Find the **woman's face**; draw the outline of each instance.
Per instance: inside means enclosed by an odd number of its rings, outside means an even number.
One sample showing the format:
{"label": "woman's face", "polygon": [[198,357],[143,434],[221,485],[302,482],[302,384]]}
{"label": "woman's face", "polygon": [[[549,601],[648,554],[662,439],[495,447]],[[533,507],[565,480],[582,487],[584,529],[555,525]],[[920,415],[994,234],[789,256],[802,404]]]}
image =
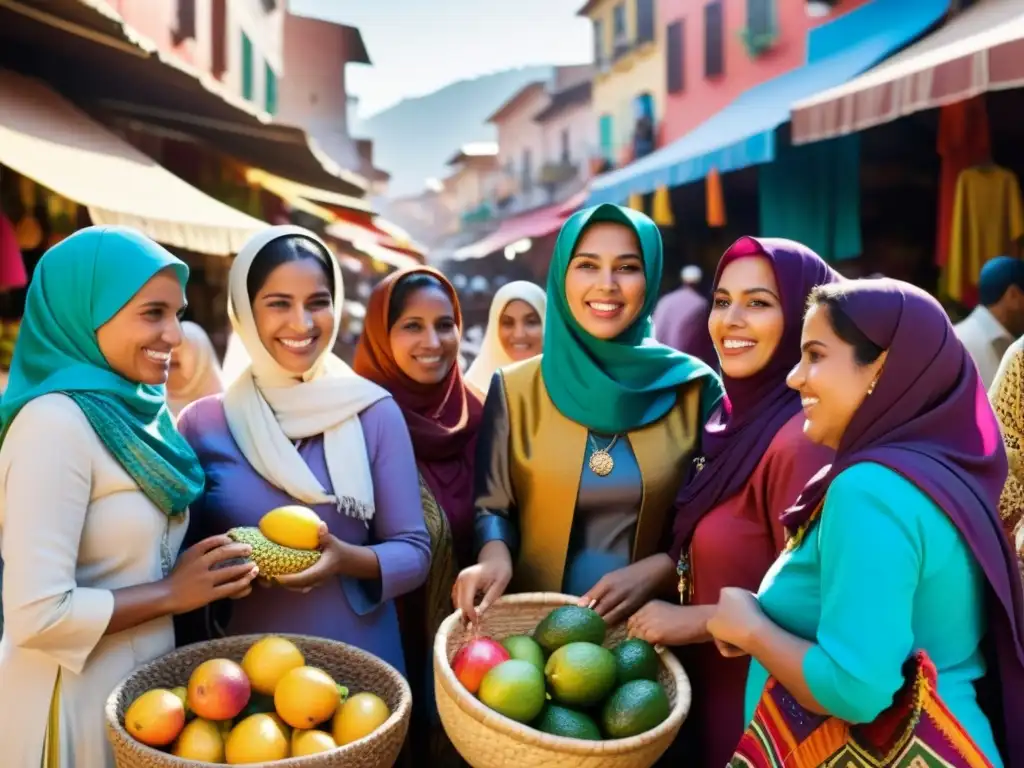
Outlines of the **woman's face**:
{"label": "woman's face", "polygon": [[460,333],[455,320],[455,311],[450,297],[442,288],[434,286],[424,286],[408,294],[402,311],[389,332],[389,340],[394,358],[401,371],[412,380],[425,385],[439,384],[447,377],[458,357],[460,344]]}
{"label": "woman's face", "polygon": [[539,313],[532,305],[523,300],[513,299],[504,308],[501,314],[499,324],[499,339],[507,355],[514,361],[521,361],[540,354],[542,349],[543,327]]}
{"label": "woman's face", "polygon": [[161,385],[167,382],[171,363],[172,351],[182,343],[180,319],[186,304],[183,289],[174,271],[168,268],[153,276],[120,311],[95,332],[99,348],[111,369],[127,380],[149,385]]}
{"label": "woman's face", "polygon": [[289,373],[300,376],[310,369],[329,343],[335,324],[333,299],[329,282],[324,266],[318,259],[310,257],[284,263],[272,270],[252,301],[252,309],[257,332],[261,342],[277,363]]}
{"label": "woman's face", "polygon": [[623,224],[604,222],[589,226],[580,238],[569,265],[565,280],[566,301],[575,319],[586,332],[598,339],[611,340],[619,336],[631,326],[643,309],[647,287],[639,244],[634,232]]}
{"label": "woman's face", "polygon": [[886,356],[884,351],[874,363],[861,365],[856,361],[853,347],[838,337],[833,329],[827,306],[815,305],[808,312],[805,318],[801,340],[802,358],[787,379],[788,385],[800,394],[805,417],[804,433],[814,442],[836,450],[846,430],[882,369]]}
{"label": "woman's face", "polygon": [[187,337],[183,336],[182,343],[172,352],[169,374],[167,382],[168,392],[178,391],[185,387],[195,374],[196,364],[196,353]]}
{"label": "woman's face", "polygon": [[784,330],[784,318],[777,284],[771,263],[765,257],[753,256],[736,259],[729,263],[722,272],[713,296],[713,304],[708,323],[709,331],[718,355],[723,373],[730,378],[740,379],[752,376],[767,366],[779,344]]}

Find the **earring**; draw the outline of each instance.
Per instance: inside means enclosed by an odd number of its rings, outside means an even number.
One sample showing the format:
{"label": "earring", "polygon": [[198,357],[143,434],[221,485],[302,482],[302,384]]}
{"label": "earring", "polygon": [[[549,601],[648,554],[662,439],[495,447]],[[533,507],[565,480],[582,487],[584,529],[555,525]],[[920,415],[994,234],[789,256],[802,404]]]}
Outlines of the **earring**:
{"label": "earring", "polygon": [[878,382],[878,377],[876,376],[871,382],[867,391],[867,396],[871,396],[873,393]]}

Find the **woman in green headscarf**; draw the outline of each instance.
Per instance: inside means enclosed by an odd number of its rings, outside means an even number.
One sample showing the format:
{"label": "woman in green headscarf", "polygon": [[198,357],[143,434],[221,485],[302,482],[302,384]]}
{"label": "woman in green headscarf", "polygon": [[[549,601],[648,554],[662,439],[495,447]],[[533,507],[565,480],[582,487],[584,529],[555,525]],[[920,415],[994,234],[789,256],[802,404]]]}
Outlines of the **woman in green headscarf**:
{"label": "woman in green headscarf", "polygon": [[185,264],[154,242],[130,229],[91,226],[62,241],[41,258],[30,285],[8,388],[0,402],[0,544],[4,565],[4,633],[0,643],[0,740],[5,768],[103,768],[113,764],[104,729],[104,701],[115,685],[134,668],[175,648],[171,615],[192,610],[217,599],[244,594],[256,572],[250,563],[214,565],[249,553],[249,548],[222,537],[207,538],[175,559],[186,530],[188,506],[201,490],[205,479],[194,453],[175,429],[163,392],[172,351],[181,341],[180,314],[184,308]]}
{"label": "woman in green headscarf", "polygon": [[515,591],[553,591],[577,595],[613,623],[622,620],[656,594],[675,589],[675,565],[666,553],[673,501],[695,455],[706,418],[724,394],[719,378],[704,362],[655,342],[650,318],[658,297],[663,265],[662,241],[655,223],[639,212],[605,203],[576,213],[566,221],[557,239],[548,276],[544,355],[498,371],[490,385],[479,436],[476,472],[476,540],[478,563],[462,571],[453,591],[453,600],[471,621],[504,592],[510,581]]}

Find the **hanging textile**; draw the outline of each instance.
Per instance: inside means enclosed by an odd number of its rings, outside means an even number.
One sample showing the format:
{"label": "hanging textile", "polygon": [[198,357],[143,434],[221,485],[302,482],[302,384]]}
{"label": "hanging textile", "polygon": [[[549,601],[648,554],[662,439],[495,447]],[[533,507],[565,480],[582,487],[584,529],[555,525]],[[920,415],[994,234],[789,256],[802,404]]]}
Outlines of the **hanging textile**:
{"label": "hanging textile", "polygon": [[655,191],[653,200],[651,217],[659,227],[673,227],[675,223],[674,215],[672,210],[670,193],[667,186],[661,186]]}
{"label": "hanging textile", "polygon": [[706,178],[705,186],[706,198],[706,221],[708,226],[712,228],[724,227],[726,223],[726,215],[724,197],[721,175],[716,168],[712,168]]}
{"label": "hanging textile", "polygon": [[1011,170],[992,164],[970,168],[962,172],[958,178],[953,211],[949,256],[945,272],[945,292],[953,299],[969,305],[977,304],[977,285],[982,266],[991,258],[1001,255],[1018,255],[1016,242],[1024,236],[1024,210],[1018,178]]}
{"label": "hanging textile", "polygon": [[780,146],[774,162],[759,167],[760,235],[767,237],[781,237],[801,242],[830,262],[858,257],[862,253],[859,174],[860,170],[859,135],[852,135],[796,147]]}
{"label": "hanging textile", "polygon": [[18,239],[18,235],[13,223],[0,212],[0,291],[22,288],[26,286],[28,281],[27,273]]}
{"label": "hanging textile", "polygon": [[939,124],[936,149],[941,159],[939,194],[937,218],[935,264],[944,268],[948,262],[957,182],[960,174],[966,169],[987,162],[991,157],[990,131],[985,96],[981,95],[974,98],[944,106],[939,110]]}

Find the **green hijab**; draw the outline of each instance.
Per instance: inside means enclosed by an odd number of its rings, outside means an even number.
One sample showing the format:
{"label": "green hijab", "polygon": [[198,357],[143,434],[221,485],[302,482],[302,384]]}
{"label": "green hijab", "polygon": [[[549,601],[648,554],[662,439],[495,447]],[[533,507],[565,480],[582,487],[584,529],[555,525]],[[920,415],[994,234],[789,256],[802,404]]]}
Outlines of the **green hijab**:
{"label": "green hijab", "polygon": [[165,387],[136,383],[123,378],[109,367],[98,345],[96,331],[119,312],[156,273],[171,267],[184,289],[189,273],[186,265],[162,247],[133,229],[106,226],[81,229],[46,252],[36,267],[28,292],[7,388],[0,403],[0,442],[21,408],[34,399],[50,393],[65,393],[81,408],[99,438],[150,499],[169,516],[181,515],[202,490],[205,477],[194,452],[177,430],[166,404]]}
{"label": "green hijab", "polygon": [[[696,358],[656,342],[651,317],[657,302],[663,267],[663,248],[660,233],[653,221],[642,213],[612,204],[603,204],[576,212],[564,224],[556,240],[547,282],[547,310],[541,371],[546,388],[557,409],[568,418],[602,435],[628,432],[660,420],[674,407],[680,385],[703,378],[702,409],[705,420],[723,395],[722,383],[712,369]],[[608,221],[624,225],[635,233],[641,249],[647,286],[644,305],[636,321],[614,340],[597,339],[585,331],[573,316],[566,299],[565,277],[576,246],[589,224]]]}

